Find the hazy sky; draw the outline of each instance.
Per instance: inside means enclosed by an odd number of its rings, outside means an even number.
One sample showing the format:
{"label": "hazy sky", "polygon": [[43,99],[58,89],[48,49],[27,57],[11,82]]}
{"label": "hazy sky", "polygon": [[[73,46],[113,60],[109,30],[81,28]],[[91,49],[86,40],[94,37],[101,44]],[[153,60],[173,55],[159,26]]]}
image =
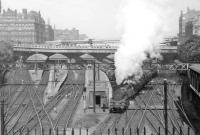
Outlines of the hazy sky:
{"label": "hazy sky", "polygon": [[[26,8],[30,11],[31,10],[41,11],[41,13],[45,20],[50,18],[52,26],[54,23],[57,28],[71,28],[75,27],[79,29],[80,33],[84,33],[88,35],[93,38],[104,38],[113,39],[120,38],[122,33],[117,27],[117,17],[116,17],[119,12],[120,7],[122,0],[2,0],[2,7],[7,9],[8,8],[21,10],[22,8]],[[188,5],[191,8],[200,9],[200,0],[174,0],[174,4],[166,5],[167,6],[174,8],[172,16],[168,19],[171,19],[172,27],[174,27],[174,32],[178,32],[178,18],[181,8],[185,10]]]}

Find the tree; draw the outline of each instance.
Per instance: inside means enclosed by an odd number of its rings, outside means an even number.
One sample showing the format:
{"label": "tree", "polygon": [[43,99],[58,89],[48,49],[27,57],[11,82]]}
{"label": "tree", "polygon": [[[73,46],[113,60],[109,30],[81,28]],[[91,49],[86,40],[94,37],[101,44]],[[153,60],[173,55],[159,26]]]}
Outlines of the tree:
{"label": "tree", "polygon": [[12,62],[13,60],[13,48],[12,44],[4,41],[0,41],[0,62],[3,63]]}
{"label": "tree", "polygon": [[200,62],[200,36],[194,35],[192,36],[187,40],[185,42],[178,46],[178,55],[180,60],[184,62]]}

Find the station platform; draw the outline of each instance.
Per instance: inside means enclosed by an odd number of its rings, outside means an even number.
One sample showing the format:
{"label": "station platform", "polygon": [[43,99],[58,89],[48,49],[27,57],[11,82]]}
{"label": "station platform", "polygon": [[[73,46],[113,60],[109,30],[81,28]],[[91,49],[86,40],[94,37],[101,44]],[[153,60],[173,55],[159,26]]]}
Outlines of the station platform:
{"label": "station platform", "polygon": [[84,101],[85,103],[83,96],[79,102],[77,109],[74,115],[74,119],[73,119],[71,127],[75,129],[76,130],[78,130],[75,132],[79,132],[80,128],[83,129],[83,133],[86,133],[86,129],[88,129],[88,132],[89,134],[93,132],[98,125],[99,124],[106,118],[109,113],[108,109],[105,110],[105,113],[101,108],[97,106],[95,110],[97,111],[94,114],[93,109],[94,108],[88,109],[84,109]]}
{"label": "station platform", "polygon": [[29,70],[29,73],[32,80],[35,84],[39,84],[42,79],[43,70]]}
{"label": "station platform", "polygon": [[[47,86],[45,90],[44,98],[43,99],[45,105],[48,101],[50,96],[51,97],[54,96],[58,91],[66,78],[68,74],[68,72],[67,67],[63,65],[64,66],[59,65],[55,66],[53,65],[50,67],[51,71],[50,69],[49,81]],[[56,69],[56,73],[55,71]]]}

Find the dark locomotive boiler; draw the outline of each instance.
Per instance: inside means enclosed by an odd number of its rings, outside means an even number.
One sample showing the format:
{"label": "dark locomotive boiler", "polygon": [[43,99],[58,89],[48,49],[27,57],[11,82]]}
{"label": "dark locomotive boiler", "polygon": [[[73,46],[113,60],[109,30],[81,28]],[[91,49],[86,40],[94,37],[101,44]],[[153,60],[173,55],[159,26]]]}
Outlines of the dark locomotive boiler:
{"label": "dark locomotive boiler", "polygon": [[114,113],[114,112],[118,113],[122,113],[123,112],[128,108],[129,104],[129,100],[130,98],[135,96],[150,80],[157,75],[157,68],[155,67],[153,68],[148,70],[144,70],[143,73],[143,75],[136,81],[134,81],[136,83],[123,83],[125,82],[133,82],[133,80],[130,80],[130,79],[134,79],[134,77],[130,77],[129,80],[124,81],[123,82],[122,84],[116,87],[115,88],[113,91],[113,96],[110,100],[110,109],[109,107],[110,113]]}

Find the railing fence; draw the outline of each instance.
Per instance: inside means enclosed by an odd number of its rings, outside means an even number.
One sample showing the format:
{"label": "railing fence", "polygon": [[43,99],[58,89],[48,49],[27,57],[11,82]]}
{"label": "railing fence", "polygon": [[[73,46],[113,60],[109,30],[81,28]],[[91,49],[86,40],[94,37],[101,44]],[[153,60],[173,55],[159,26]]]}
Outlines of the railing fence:
{"label": "railing fence", "polygon": [[[126,133],[124,128],[120,129],[115,128],[113,132],[111,132],[111,129],[109,129],[104,133],[100,131],[100,132],[95,131],[93,135],[163,135],[165,134],[165,130],[158,127],[157,133],[149,133],[149,132],[145,126],[143,129],[135,128],[137,129],[129,128],[128,133],[127,131]],[[55,135],[87,135],[91,134],[87,128],[66,128],[62,129],[56,128]],[[179,127],[179,131],[174,127],[172,127],[171,131],[169,128],[168,133],[171,135],[191,135],[191,130],[189,126],[187,129],[183,130],[183,127]],[[13,130],[12,134],[13,133],[17,135],[38,135],[38,133],[40,133],[39,129],[32,130],[32,132],[28,127],[26,130],[22,132],[22,130],[18,130],[17,132]],[[42,128],[42,135],[51,135],[53,134],[53,130],[50,128],[48,129]],[[6,131],[5,129],[6,135],[9,135],[9,133],[7,133],[7,129]],[[183,132],[184,130],[184,134]],[[188,132],[185,132],[186,131]]]}

